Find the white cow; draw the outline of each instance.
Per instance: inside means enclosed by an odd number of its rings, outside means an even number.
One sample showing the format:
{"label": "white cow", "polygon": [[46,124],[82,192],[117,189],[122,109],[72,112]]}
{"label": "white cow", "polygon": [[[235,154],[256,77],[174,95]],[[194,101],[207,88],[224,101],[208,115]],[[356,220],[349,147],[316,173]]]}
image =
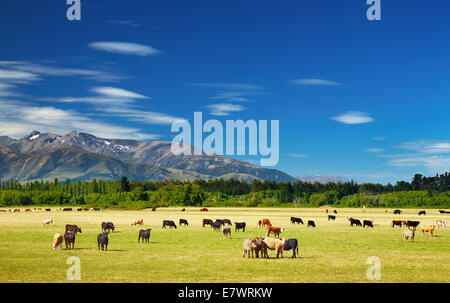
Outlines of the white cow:
{"label": "white cow", "polygon": [[42,222],[43,226],[53,224],[53,219],[49,219],[45,220]]}

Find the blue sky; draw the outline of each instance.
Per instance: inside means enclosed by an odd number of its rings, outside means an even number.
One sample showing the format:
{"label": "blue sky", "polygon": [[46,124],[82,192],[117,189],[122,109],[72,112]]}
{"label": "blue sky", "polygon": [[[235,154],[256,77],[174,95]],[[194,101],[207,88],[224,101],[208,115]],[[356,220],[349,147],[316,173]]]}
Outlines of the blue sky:
{"label": "blue sky", "polygon": [[[205,119],[280,120],[280,161],[276,168],[292,175],[336,175],[363,181],[387,183],[410,179],[415,172],[430,175],[450,170],[450,76],[450,36],[449,3],[442,1],[438,5],[428,5],[423,1],[382,1],[382,21],[367,21],[365,1],[308,0],[280,1],[82,1],[81,21],[67,21],[65,1],[28,1],[2,0],[0,7],[0,134],[20,138],[34,129],[63,134],[74,129],[109,138],[131,138],[143,140],[170,140],[176,135],[170,132],[170,122],[180,118],[192,120],[194,111],[202,111]],[[237,157],[253,163],[260,157]]]}

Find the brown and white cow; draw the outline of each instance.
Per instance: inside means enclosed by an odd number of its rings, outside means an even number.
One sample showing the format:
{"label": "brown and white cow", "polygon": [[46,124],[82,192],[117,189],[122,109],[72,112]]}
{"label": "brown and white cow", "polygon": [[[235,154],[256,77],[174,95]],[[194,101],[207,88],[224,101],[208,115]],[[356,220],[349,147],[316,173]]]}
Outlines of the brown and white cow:
{"label": "brown and white cow", "polygon": [[63,236],[58,233],[56,233],[53,238],[53,248],[54,250],[58,249],[60,250],[62,249],[62,245],[64,238],[63,240]]}
{"label": "brown and white cow", "polygon": [[49,219],[45,220],[42,222],[43,226],[53,224],[53,219]]}
{"label": "brown and white cow", "polygon": [[284,230],[284,228],[269,226],[267,226],[267,232],[266,236],[269,237],[272,232],[275,236],[275,237],[279,237],[280,233],[282,233]]}

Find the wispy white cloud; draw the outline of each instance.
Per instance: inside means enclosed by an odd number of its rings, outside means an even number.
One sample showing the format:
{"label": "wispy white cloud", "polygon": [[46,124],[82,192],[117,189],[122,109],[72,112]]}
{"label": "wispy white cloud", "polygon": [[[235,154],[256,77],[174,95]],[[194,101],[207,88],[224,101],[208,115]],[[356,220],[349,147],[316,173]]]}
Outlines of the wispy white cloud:
{"label": "wispy white cloud", "polygon": [[446,140],[429,140],[424,139],[416,141],[410,142],[405,142],[398,145],[397,147],[401,149],[416,151],[416,152],[428,154],[435,154],[450,153],[450,141]]}
{"label": "wispy white cloud", "polygon": [[380,148],[366,148],[365,150],[366,152],[375,153],[379,153],[384,152],[384,149]]}
{"label": "wispy white cloud", "polygon": [[450,156],[434,155],[423,156],[419,155],[411,155],[409,156],[399,155],[398,158],[392,159],[387,161],[387,164],[391,166],[404,167],[427,167],[431,173],[442,173],[450,170]]}
{"label": "wispy white cloud", "polygon": [[239,112],[245,110],[245,107],[239,105],[224,103],[220,103],[216,104],[212,104],[207,106],[206,107],[210,109],[210,113],[211,115],[220,116],[226,116],[230,114],[230,112]]}
{"label": "wispy white cloud", "polygon": [[306,154],[302,154],[293,153],[289,154],[286,154],[287,156],[295,158],[306,158],[307,156]]}
{"label": "wispy white cloud", "polygon": [[359,124],[363,124],[373,122],[374,120],[368,113],[355,111],[350,111],[338,115],[331,118],[331,119],[344,124],[348,124],[352,125]]}
{"label": "wispy white cloud", "polygon": [[150,99],[150,98],[140,94],[134,92],[119,88],[111,87],[92,87],[91,91],[101,95],[104,95],[110,97],[117,98],[138,99]]}
{"label": "wispy white cloud", "polygon": [[160,55],[161,51],[150,46],[145,45],[136,43],[122,42],[94,42],[87,45],[93,49],[103,51],[120,54],[131,55],[143,56]]}
{"label": "wispy white cloud", "polygon": [[290,81],[290,83],[294,85],[305,86],[343,86],[344,84],[339,82],[322,79],[312,78],[304,78],[302,79],[298,79]]}
{"label": "wispy white cloud", "polygon": [[217,89],[215,95],[209,98],[216,100],[224,100],[228,102],[245,102],[254,101],[248,97],[262,94],[266,94],[268,93],[262,86],[258,85],[249,84],[231,83],[191,83],[190,86],[208,87]]}

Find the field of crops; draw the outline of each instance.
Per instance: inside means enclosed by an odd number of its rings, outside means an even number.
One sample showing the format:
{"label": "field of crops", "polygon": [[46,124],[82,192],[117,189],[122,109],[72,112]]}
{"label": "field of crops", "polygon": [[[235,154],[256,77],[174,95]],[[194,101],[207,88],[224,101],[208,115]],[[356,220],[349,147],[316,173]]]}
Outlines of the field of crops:
{"label": "field of crops", "polygon": [[[0,212],[0,282],[69,282],[66,273],[71,265],[65,264],[69,256],[79,257],[80,262],[81,282],[292,282],[378,282],[368,280],[366,273],[370,266],[367,262],[368,257],[375,256],[381,261],[381,282],[450,282],[450,226],[436,230],[434,236],[417,234],[414,243],[404,242],[402,238],[403,228],[389,226],[391,221],[400,219],[417,220],[430,225],[438,219],[448,219],[448,215],[442,215],[436,210],[427,210],[427,215],[418,217],[416,209],[407,209],[400,215],[393,215],[391,209],[338,209],[337,219],[333,222],[328,220],[324,209],[254,208],[210,208],[208,213],[201,213],[198,208],[188,208],[185,213],[179,208],[159,208],[156,212],[146,211],[113,211],[87,212],[38,211],[14,213]],[[273,225],[286,228],[281,237],[298,239],[300,246],[299,258],[291,259],[292,251],[284,252],[284,258],[276,259],[274,251],[269,251],[270,259],[242,259],[242,243],[245,238],[265,235],[265,230],[257,227],[257,219],[269,218]],[[202,226],[202,218],[217,219],[229,218],[233,222],[247,222],[246,232],[232,232],[232,239],[224,239],[221,233]],[[63,234],[65,224],[77,224],[83,231],[77,235],[74,250],[52,250],[52,238],[55,233]],[[109,235],[110,244],[107,252],[98,250],[96,239],[103,221],[113,222],[117,229]],[[177,224],[180,218],[188,219],[190,226],[173,229],[162,229],[162,220],[174,220]],[[374,219],[374,228],[350,227],[347,216],[363,220]],[[309,228],[304,225],[290,225],[290,216],[301,217],[303,221],[314,220],[317,228]],[[138,243],[138,230],[152,228],[149,244]],[[144,226],[131,226],[132,221],[144,219]],[[42,226],[44,219],[54,219],[54,225]]]}

